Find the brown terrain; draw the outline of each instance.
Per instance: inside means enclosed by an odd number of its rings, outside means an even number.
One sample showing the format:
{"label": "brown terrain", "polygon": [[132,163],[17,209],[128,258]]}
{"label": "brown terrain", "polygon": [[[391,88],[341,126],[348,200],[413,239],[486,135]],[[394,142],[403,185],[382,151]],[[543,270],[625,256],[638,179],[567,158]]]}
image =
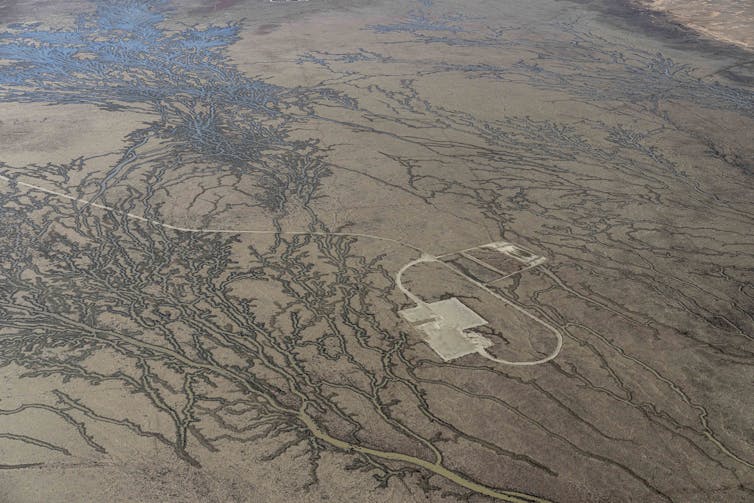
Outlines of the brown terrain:
{"label": "brown terrain", "polygon": [[655,11],[668,13],[672,19],[711,38],[738,45],[750,49],[754,48],[754,3],[749,0],[642,0],[642,5]]}
{"label": "brown terrain", "polygon": [[171,0],[60,1],[0,0],[0,502],[564,502],[751,502],[754,497],[754,90],[751,8],[733,2],[655,2],[662,16],[555,0],[315,0],[292,2]]}

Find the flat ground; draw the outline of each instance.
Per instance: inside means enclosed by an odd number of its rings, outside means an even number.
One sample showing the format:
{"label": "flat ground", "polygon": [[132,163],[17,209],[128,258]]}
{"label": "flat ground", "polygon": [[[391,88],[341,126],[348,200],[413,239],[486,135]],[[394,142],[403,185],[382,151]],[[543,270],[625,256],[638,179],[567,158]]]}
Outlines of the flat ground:
{"label": "flat ground", "polygon": [[[0,502],[385,502],[742,502],[754,500],[754,55],[743,46],[725,45],[662,17],[615,2],[469,0],[151,1],[17,1],[0,2],[0,399]],[[423,340],[430,333],[452,347],[471,325],[489,346],[446,361]],[[545,262],[527,263],[481,244],[513,242]],[[428,303],[458,314],[414,326],[400,312],[434,317]]]}

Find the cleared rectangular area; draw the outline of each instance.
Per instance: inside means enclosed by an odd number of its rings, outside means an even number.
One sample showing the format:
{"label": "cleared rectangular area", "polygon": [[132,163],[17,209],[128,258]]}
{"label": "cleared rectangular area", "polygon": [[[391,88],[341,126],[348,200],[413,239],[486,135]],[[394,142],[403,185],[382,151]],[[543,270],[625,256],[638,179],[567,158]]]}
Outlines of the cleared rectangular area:
{"label": "cleared rectangular area", "polygon": [[398,312],[401,316],[426,334],[425,341],[444,361],[450,361],[475,352],[482,348],[490,347],[491,342],[481,335],[466,331],[467,329],[487,325],[487,321],[459,300],[455,297],[427,304],[423,304]]}

